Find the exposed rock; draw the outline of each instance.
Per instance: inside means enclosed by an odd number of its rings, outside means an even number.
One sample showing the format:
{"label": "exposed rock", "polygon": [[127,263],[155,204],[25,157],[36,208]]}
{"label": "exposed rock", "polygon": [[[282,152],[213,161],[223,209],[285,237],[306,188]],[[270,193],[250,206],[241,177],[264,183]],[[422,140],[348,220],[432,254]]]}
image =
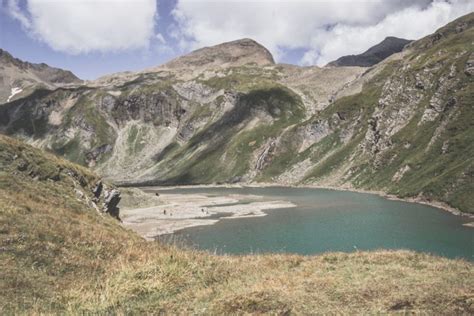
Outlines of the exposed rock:
{"label": "exposed rock", "polygon": [[85,196],[84,191],[83,193],[80,189],[76,188],[75,187],[75,192],[77,199],[81,201],[84,200]]}
{"label": "exposed rock", "polygon": [[298,152],[302,152],[328,135],[332,132],[327,121],[325,120],[323,121],[321,120],[317,120],[312,123],[305,126],[299,129],[299,135],[303,140],[301,145]]}
{"label": "exposed rock", "polygon": [[262,170],[266,164],[268,164],[271,160],[271,155],[275,148],[276,142],[274,139],[270,139],[270,141],[264,146],[262,151],[259,155],[256,162],[255,169],[258,170]]}
{"label": "exposed rock", "polygon": [[427,122],[431,122],[435,120],[438,117],[439,113],[435,109],[431,108],[427,108],[423,113],[423,114],[419,123],[420,124]]}
{"label": "exposed rock", "polygon": [[101,180],[99,180],[96,184],[94,188],[92,189],[92,193],[93,193],[95,198],[98,199],[99,199],[103,189],[103,184]]}
{"label": "exposed rock", "polygon": [[318,111],[323,110],[336,100],[344,96],[356,94],[362,89],[363,82],[373,75],[366,72],[367,68],[359,67],[325,67],[321,68],[316,66],[306,67],[301,67],[293,65],[281,64],[276,67],[281,73],[281,78],[279,82],[292,88],[301,98],[307,110],[308,117]]}
{"label": "exposed rock", "polygon": [[438,81],[438,85],[437,89],[431,98],[429,102],[429,107],[425,109],[422,117],[418,125],[420,125],[426,122],[434,121],[440,114],[450,109],[455,106],[457,102],[456,98],[452,96],[450,92],[455,85],[458,81],[453,74],[453,69],[456,69],[452,67],[450,69],[450,73],[446,75],[440,77]]}
{"label": "exposed rock", "polygon": [[104,201],[103,205],[104,211],[105,212],[119,219],[119,211],[118,205],[121,199],[120,192],[116,189],[105,189],[104,192]]}
{"label": "exposed rock", "polygon": [[173,87],[179,95],[188,100],[192,100],[195,102],[203,103],[207,103],[211,102],[219,96],[225,92],[221,90],[217,91],[205,85],[199,83],[193,80],[188,82],[174,84]]}
{"label": "exposed rock", "polygon": [[17,168],[19,171],[23,171],[27,170],[28,166],[28,162],[27,161],[23,159],[19,159],[17,163]]}
{"label": "exposed rock", "polygon": [[94,167],[97,161],[102,155],[107,153],[111,151],[113,147],[109,144],[105,144],[103,145],[95,148],[91,151],[87,153],[86,154],[86,160],[88,163],[89,167]]}
{"label": "exposed rock", "polygon": [[466,63],[465,69],[465,73],[470,76],[473,76],[474,74],[474,53],[471,53]]}
{"label": "exposed rock", "polygon": [[392,181],[399,182],[405,174],[411,170],[411,167],[408,165],[406,165],[403,167],[394,174],[392,178]]}
{"label": "exposed rock", "polygon": [[416,81],[415,83],[415,87],[418,89],[425,89],[425,83],[421,74],[419,73],[417,73],[415,77]]}
{"label": "exposed rock", "polygon": [[441,150],[442,154],[446,154],[448,152],[449,148],[449,141],[445,141],[442,146]]}

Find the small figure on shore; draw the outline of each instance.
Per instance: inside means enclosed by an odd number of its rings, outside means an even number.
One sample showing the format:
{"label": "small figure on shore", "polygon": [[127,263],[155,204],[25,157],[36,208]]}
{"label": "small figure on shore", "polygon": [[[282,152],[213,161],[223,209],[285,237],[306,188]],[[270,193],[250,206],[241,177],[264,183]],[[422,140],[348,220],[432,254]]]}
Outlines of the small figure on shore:
{"label": "small figure on shore", "polygon": [[203,208],[200,210],[204,213],[205,212]]}
{"label": "small figure on shore", "polygon": [[167,213],[166,209],[164,209],[163,212],[164,215],[168,214]]}
{"label": "small figure on shore", "polygon": [[158,198],[159,194],[158,191],[157,193],[156,191],[155,196],[157,196]]}

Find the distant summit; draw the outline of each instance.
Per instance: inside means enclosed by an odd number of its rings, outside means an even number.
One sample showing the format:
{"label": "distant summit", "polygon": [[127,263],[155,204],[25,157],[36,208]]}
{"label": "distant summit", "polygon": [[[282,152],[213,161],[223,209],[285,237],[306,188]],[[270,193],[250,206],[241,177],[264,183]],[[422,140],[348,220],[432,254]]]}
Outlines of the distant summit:
{"label": "distant summit", "polygon": [[23,61],[14,57],[7,51],[0,49],[0,104],[11,101],[16,98],[29,94],[36,88],[41,87],[53,89],[60,86],[83,83],[82,81],[70,71],[52,67],[44,63],[37,64]]}
{"label": "distant summit", "polygon": [[394,37],[386,37],[383,41],[367,50],[367,51],[361,54],[357,55],[350,55],[341,57],[338,59],[329,63],[328,62],[328,66],[352,66],[369,67],[374,65],[385,59],[391,55],[399,52],[408,44],[413,41]]}
{"label": "distant summit", "polygon": [[241,66],[247,64],[255,64],[259,66],[269,65],[275,63],[272,54],[262,45],[251,39],[246,38],[238,40],[224,43],[209,47],[205,47],[194,51],[186,55],[177,58],[163,65],[162,67],[174,69],[175,68],[186,68],[190,67],[197,68],[216,68],[234,66]]}

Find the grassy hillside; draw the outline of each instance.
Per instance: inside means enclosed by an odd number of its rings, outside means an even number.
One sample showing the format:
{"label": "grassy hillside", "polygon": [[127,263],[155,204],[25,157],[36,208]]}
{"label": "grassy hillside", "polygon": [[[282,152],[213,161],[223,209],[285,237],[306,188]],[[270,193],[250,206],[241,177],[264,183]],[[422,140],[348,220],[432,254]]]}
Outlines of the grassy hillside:
{"label": "grassy hillside", "polygon": [[[312,128],[317,130],[326,125],[328,130],[323,138],[298,155],[291,154],[304,142],[304,138],[298,138],[298,129],[293,130],[287,138],[292,140],[291,146],[285,146],[274,158],[274,163],[286,159],[286,165],[280,163],[277,173],[263,179],[267,182],[280,181],[290,177],[290,183],[314,184],[338,187],[342,186],[382,191],[402,197],[416,197],[421,200],[435,200],[444,202],[462,211],[474,213],[474,118],[474,76],[466,70],[474,49],[474,14],[470,14],[443,27],[434,34],[413,43],[402,57],[387,61],[370,70],[379,72],[365,83],[360,93],[338,99],[334,103],[302,124],[300,128]],[[306,159],[310,160],[310,169],[296,171],[304,175],[293,180],[286,172],[293,170],[295,165]]]}
{"label": "grassy hillside", "polygon": [[453,260],[405,251],[385,251],[345,253],[328,253],[318,256],[274,255],[239,256],[217,256],[191,250],[184,250],[154,242],[145,242],[133,233],[122,228],[117,220],[91,208],[92,190],[99,177],[86,169],[4,136],[0,136],[0,314],[27,313],[164,313],[199,314],[260,313],[282,314],[293,313],[380,313],[405,311],[437,314],[474,313],[474,266],[464,260]]}

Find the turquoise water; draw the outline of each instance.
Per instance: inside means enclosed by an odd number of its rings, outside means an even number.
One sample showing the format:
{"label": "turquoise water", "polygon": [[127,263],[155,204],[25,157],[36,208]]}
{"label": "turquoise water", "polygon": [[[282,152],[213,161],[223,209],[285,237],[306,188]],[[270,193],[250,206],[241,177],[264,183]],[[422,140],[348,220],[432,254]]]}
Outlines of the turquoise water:
{"label": "turquoise water", "polygon": [[219,253],[237,254],[279,252],[306,254],[315,254],[330,251],[340,251],[349,252],[357,250],[388,249],[408,249],[436,254],[448,257],[462,257],[474,261],[474,228],[463,226],[469,219],[453,215],[440,209],[418,204],[399,201],[391,201],[375,195],[350,192],[318,189],[275,187],[267,188],[191,188],[156,191],[170,193],[197,193],[209,195],[246,194],[259,195],[271,200],[286,200],[297,204],[295,208],[268,210],[267,215],[263,217],[232,219],[222,219],[215,225],[190,228],[177,232],[173,236],[189,245]]}

